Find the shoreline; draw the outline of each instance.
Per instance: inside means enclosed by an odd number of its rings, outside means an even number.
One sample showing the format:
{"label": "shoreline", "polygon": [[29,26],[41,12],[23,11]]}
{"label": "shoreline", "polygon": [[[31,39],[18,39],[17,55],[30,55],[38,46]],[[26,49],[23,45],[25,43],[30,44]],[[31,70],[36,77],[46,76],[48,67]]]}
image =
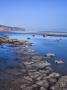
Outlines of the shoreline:
{"label": "shoreline", "polygon": [[25,34],[38,35],[42,35],[43,37],[52,36],[56,36],[57,37],[58,36],[63,37],[67,37],[67,32],[31,32],[19,31],[7,31],[3,32],[5,31],[0,31],[0,33],[14,33],[21,34]]}

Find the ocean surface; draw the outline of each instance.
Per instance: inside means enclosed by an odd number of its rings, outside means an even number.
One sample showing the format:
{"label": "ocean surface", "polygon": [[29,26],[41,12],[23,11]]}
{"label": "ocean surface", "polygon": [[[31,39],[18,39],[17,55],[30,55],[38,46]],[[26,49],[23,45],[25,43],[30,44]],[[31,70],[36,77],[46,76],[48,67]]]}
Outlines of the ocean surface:
{"label": "ocean surface", "polygon": [[[0,33],[0,36],[4,35],[8,35],[10,38],[22,40],[28,40],[32,42],[33,43],[32,46],[30,46],[28,47],[34,50],[40,55],[44,55],[48,53],[54,53],[55,55],[55,57],[51,59],[47,59],[49,60],[47,61],[51,63],[51,67],[57,72],[63,75],[66,75],[67,73],[67,37],[58,37],[50,36],[44,37],[40,35],[37,35],[33,36],[30,34],[15,33]],[[9,47],[5,45],[1,46],[0,44],[0,70],[4,70],[7,68],[5,67],[11,64],[15,64],[15,61],[14,60],[16,55],[15,50],[13,47]],[[54,60],[60,60],[64,61],[64,64],[60,65],[56,65],[54,62]]]}

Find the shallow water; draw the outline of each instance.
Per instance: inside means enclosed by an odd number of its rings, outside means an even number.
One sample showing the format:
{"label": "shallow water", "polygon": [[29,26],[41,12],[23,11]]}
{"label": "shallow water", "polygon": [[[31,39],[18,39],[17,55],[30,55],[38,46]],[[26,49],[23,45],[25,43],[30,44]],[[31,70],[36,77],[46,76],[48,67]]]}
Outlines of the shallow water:
{"label": "shallow water", "polygon": [[[45,54],[50,52],[55,54],[55,57],[51,59],[48,60],[48,62],[50,62],[52,67],[55,71],[64,75],[65,74],[67,74],[67,68],[66,70],[67,62],[67,37],[59,37],[49,36],[45,37],[38,35],[37,34],[34,38],[32,35],[28,34],[22,34],[18,33],[20,34],[16,33],[0,33],[0,34],[4,34],[9,36],[10,38],[22,40],[28,40],[32,42],[34,44],[32,46],[28,46],[31,48],[37,52],[37,53],[41,55],[45,55]],[[14,47],[10,47],[4,46],[5,47],[0,46],[0,62],[4,63],[0,65],[0,68],[5,69],[5,68],[7,64],[11,64],[14,63],[14,60],[16,56]],[[54,60],[63,60],[64,62],[64,64],[62,65],[58,65],[54,64]],[[28,39],[29,38],[31,39]],[[58,40],[59,39],[61,40]]]}

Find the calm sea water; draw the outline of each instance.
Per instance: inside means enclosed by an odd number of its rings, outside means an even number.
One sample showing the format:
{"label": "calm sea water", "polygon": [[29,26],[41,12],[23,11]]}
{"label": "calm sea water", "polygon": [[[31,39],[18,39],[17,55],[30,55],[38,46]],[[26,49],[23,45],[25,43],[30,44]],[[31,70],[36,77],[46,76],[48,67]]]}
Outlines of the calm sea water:
{"label": "calm sea water", "polygon": [[[67,37],[59,37],[49,36],[45,37],[38,35],[37,34],[34,38],[33,36],[29,34],[25,34],[13,33],[0,33],[2,36],[2,34],[7,35],[11,38],[15,39],[24,40],[28,40],[32,42],[33,44],[33,45],[29,47],[31,48],[37,52],[37,53],[41,55],[45,55],[45,54],[50,52],[55,54],[55,57],[47,61],[51,63],[51,66],[55,71],[64,75],[65,74],[67,74]],[[12,47],[8,47],[4,45],[3,49],[1,45],[0,48],[0,63],[1,61],[0,65],[0,69],[3,69],[4,70],[6,66],[7,65],[14,64],[15,52],[14,48]],[[65,64],[59,65],[54,64],[54,60],[62,60],[65,62],[63,63]],[[59,42],[58,39],[61,39]],[[29,38],[31,39],[26,39]]]}

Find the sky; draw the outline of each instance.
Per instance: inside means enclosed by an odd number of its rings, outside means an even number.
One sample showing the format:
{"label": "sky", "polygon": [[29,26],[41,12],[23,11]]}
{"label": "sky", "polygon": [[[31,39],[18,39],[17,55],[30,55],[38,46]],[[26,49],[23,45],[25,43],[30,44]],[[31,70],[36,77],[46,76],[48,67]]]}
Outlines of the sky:
{"label": "sky", "polygon": [[29,31],[45,31],[43,30],[48,31],[57,30],[58,32],[58,30],[62,31],[66,31],[67,33],[67,0],[0,0],[0,24],[9,26],[13,26],[22,27]]}

